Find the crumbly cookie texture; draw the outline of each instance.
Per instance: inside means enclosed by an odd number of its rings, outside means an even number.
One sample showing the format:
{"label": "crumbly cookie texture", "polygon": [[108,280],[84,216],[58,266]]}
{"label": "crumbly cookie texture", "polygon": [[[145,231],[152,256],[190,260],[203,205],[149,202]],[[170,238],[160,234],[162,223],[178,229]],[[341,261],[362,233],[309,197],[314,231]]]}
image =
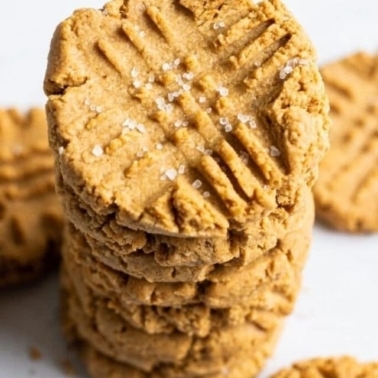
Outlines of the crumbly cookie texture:
{"label": "crumbly cookie texture", "polygon": [[[250,324],[251,332],[244,332],[244,336],[236,331],[232,334],[227,330],[216,333],[211,337],[200,339],[193,343],[190,351],[180,361],[172,362],[162,362],[154,366],[150,361],[143,360],[143,353],[137,355],[133,360],[133,355],[128,353],[126,358],[130,363],[123,363],[100,352],[82,336],[83,329],[80,330],[70,314],[70,295],[64,292],[63,299],[63,326],[68,340],[81,346],[87,367],[93,378],[137,377],[144,378],[169,378],[204,377],[217,378],[224,377],[225,373],[228,377],[241,378],[257,374],[266,360],[271,354],[277,340],[281,327],[277,324],[274,332],[257,331],[256,327]],[[245,338],[242,349],[224,351],[232,347],[232,343],[243,337]],[[104,340],[96,338],[97,345],[101,344],[100,349],[107,349]],[[174,350],[166,349],[166,354],[177,353],[177,349],[182,351],[182,346]],[[219,344],[224,345],[226,349],[222,352]],[[111,333],[116,332],[116,327],[112,326]],[[260,333],[254,342],[254,336]],[[90,332],[95,333],[93,327]],[[119,353],[119,346],[115,352]],[[153,344],[148,347],[153,349]],[[106,354],[110,352],[105,350]]]}
{"label": "crumbly cookie texture", "polygon": [[249,221],[257,221],[276,209],[293,205],[298,189],[304,185],[312,185],[317,174],[317,167],[328,146],[328,105],[322,80],[315,63],[313,48],[303,30],[279,0],[267,0],[256,4],[248,0],[226,0],[210,2],[191,0],[149,0],[142,3],[136,0],[113,0],[102,10],[79,10],[58,27],[52,42],[44,88],[49,97],[47,105],[51,145],[55,150],[58,168],[67,184],[97,213],[108,215],[119,224],[133,229],[162,234],[201,237],[227,237],[227,230],[239,230]]}
{"label": "crumbly cookie texture", "polygon": [[[128,274],[136,278],[143,278],[150,282],[193,282],[204,281],[214,269],[216,264],[221,262],[229,265],[242,266],[248,265],[276,245],[280,236],[305,227],[311,228],[313,216],[313,200],[311,192],[308,188],[294,210],[287,223],[279,224],[273,216],[256,225],[257,230],[248,234],[242,234],[232,233],[227,241],[221,238],[188,239],[144,234],[143,244],[138,243],[140,233],[127,229],[122,234],[123,241],[130,234],[128,247],[113,248],[114,244],[104,243],[78,230],[70,223],[67,228],[66,238],[70,240],[73,249],[84,251],[112,269]],[[89,214],[83,210],[82,214]]]}
{"label": "crumbly cookie texture", "polygon": [[283,370],[275,374],[270,378],[308,378],[312,377],[321,378],[325,378],[329,377],[336,378],[378,378],[378,363],[368,363],[362,364],[352,357],[340,357],[338,358],[334,358],[324,359],[320,358],[296,363],[291,367]]}
{"label": "crumbly cookie texture", "polygon": [[314,189],[317,213],[320,218],[335,229],[354,233],[363,232],[378,232],[378,203],[373,200],[378,194],[378,135],[377,131],[378,101],[378,57],[364,53],[358,53],[341,60],[323,67],[322,72],[330,100],[333,125],[331,129],[331,148],[320,166],[320,177]]}
{"label": "crumbly cookie texture", "polygon": [[259,289],[278,281],[283,282],[283,285],[298,285],[297,262],[304,261],[307,254],[310,242],[310,236],[297,232],[297,238],[293,238],[289,243],[284,240],[278,243],[277,247],[273,249],[246,267],[230,266],[219,266],[209,273],[207,280],[195,283],[185,282],[166,283],[162,282],[152,283],[144,279],[138,279],[116,271],[104,265],[89,255],[82,252],[73,250],[71,246],[66,246],[64,254],[65,264],[73,278],[84,280],[97,294],[118,298],[125,304],[155,305],[160,306],[181,306],[187,304],[203,303],[212,308],[224,308],[239,304],[251,298]]}
{"label": "crumbly cookie texture", "polygon": [[256,350],[268,340],[281,326],[283,318],[278,316],[271,322],[269,328],[262,329],[252,322],[247,322],[231,327],[214,328],[208,336],[200,337],[179,332],[173,332],[169,334],[149,334],[133,327],[120,316],[107,306],[107,301],[94,295],[91,296],[91,308],[86,313],[75,293],[72,289],[68,294],[66,307],[68,312],[68,316],[75,325],[80,338],[87,341],[102,353],[116,361],[129,364],[144,371],[150,371],[162,364],[170,364],[185,371],[191,371],[197,375],[206,369],[207,372],[220,371],[224,368],[226,361],[237,354],[246,355]]}
{"label": "crumbly cookie texture", "polygon": [[32,280],[40,276],[57,261],[61,240],[63,217],[60,201],[55,193],[53,157],[48,145],[46,117],[43,109],[32,109],[24,115],[13,109],[0,109],[0,288]]}
{"label": "crumbly cookie texture", "polygon": [[230,358],[225,362],[221,371],[205,372],[206,371],[198,372],[185,370],[172,366],[166,365],[162,365],[152,371],[147,373],[132,367],[130,365],[118,363],[97,352],[94,348],[87,344],[82,344],[83,353],[90,375],[94,378],[121,378],[125,377],[132,378],[195,378],[199,377],[214,378],[223,378],[226,376],[230,378],[242,378],[256,376],[261,369],[267,359],[271,354],[276,342],[277,335],[273,334],[269,340],[267,340],[265,345],[260,347],[258,351],[254,351],[245,355],[241,353],[234,358]]}
{"label": "crumbly cookie texture", "polygon": [[237,326],[247,322],[252,322],[258,325],[260,329],[269,328],[276,319],[288,315],[292,310],[300,285],[300,278],[298,273],[296,279],[279,278],[275,281],[263,283],[249,298],[239,304],[224,308],[212,308],[203,303],[199,303],[174,307],[143,305],[122,302],[122,299],[94,289],[79,276],[74,274],[68,266],[63,265],[64,286],[76,292],[80,299],[82,305],[87,313],[91,313],[92,309],[91,293],[106,300],[107,306],[133,327],[149,334],[165,334],[175,332],[180,332],[196,336],[205,337],[209,335],[213,329],[232,326]]}

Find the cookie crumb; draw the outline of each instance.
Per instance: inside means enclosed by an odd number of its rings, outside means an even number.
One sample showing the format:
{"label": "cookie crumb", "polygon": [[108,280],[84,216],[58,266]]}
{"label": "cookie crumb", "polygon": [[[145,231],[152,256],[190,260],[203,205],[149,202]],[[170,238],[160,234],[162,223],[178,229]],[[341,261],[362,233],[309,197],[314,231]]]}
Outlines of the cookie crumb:
{"label": "cookie crumb", "polygon": [[43,357],[41,352],[38,348],[34,347],[30,347],[29,350],[29,358],[33,361],[38,361],[42,360]]}
{"label": "cookie crumb", "polygon": [[60,365],[63,372],[66,376],[75,376],[77,373],[75,368],[71,362],[67,359],[60,361]]}

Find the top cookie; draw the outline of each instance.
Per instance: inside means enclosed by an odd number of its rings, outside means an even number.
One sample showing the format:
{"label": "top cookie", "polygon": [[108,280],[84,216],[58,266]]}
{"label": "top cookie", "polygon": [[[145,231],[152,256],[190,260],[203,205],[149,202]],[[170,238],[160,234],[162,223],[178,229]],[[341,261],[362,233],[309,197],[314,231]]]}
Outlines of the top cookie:
{"label": "top cookie", "polygon": [[101,10],[78,10],[58,27],[52,42],[44,88],[49,97],[48,106],[50,137],[64,180],[87,203],[98,213],[116,216],[118,221],[129,228],[170,235],[211,237],[226,236],[228,229],[240,229],[247,222],[259,219],[278,207],[290,207],[298,189],[305,184],[313,185],[318,163],[328,146],[328,106],[321,77],[316,66],[313,48],[303,30],[278,0],[263,1],[256,4],[248,0],[219,0],[208,2],[193,0],[113,0]]}
{"label": "top cookie", "polygon": [[376,201],[371,201],[378,196],[378,134],[377,130],[378,104],[378,56],[370,55],[366,53],[358,53],[323,67],[322,72],[331,104],[331,115],[333,122],[330,135],[331,141],[331,149],[320,165],[320,173],[319,180],[315,186],[314,193],[316,204],[317,215],[333,227],[340,230],[352,232],[378,232],[378,207]]}
{"label": "top cookie", "polygon": [[285,369],[272,376],[271,378],[308,378],[312,377],[321,378],[326,378],[330,377],[335,378],[378,378],[378,363],[365,364],[361,364],[352,357],[339,357],[341,358],[327,359],[315,359],[294,364],[291,368]]}

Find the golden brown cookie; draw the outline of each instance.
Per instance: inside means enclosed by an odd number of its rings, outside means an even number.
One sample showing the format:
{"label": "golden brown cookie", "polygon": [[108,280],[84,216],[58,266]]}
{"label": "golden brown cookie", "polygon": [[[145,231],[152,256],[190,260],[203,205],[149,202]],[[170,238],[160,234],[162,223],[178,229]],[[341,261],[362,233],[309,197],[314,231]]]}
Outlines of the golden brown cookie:
{"label": "golden brown cookie", "polygon": [[0,288],[28,281],[37,278],[56,263],[60,246],[63,217],[59,199],[55,193],[53,157],[49,148],[47,138],[47,127],[45,114],[42,109],[32,109],[24,115],[13,109],[0,109]]}
{"label": "golden brown cookie", "polygon": [[[242,335],[235,333],[234,337],[229,342],[237,341],[240,337],[244,338],[243,347],[238,350],[234,350],[230,353],[223,353],[214,358],[219,348],[218,343],[224,343],[229,336],[229,332],[214,333],[213,336],[193,343],[191,351],[180,362],[162,363],[158,364],[152,369],[151,362],[148,367],[145,360],[141,370],[134,366],[140,366],[143,352],[134,358],[129,352],[126,358],[132,362],[128,364],[120,363],[103,355],[97,350],[106,348],[106,343],[101,339],[94,338],[96,345],[91,344],[81,336],[77,326],[70,316],[69,311],[69,305],[66,301],[63,305],[63,325],[66,336],[70,342],[79,342],[84,350],[84,356],[88,369],[93,377],[109,378],[114,377],[159,377],[163,378],[208,377],[214,378],[223,377],[226,373],[228,377],[242,378],[247,377],[258,372],[272,352],[281,328],[276,322],[275,332],[266,332],[264,337],[264,330],[257,331],[256,327],[251,324],[252,334],[260,332],[260,341],[254,341],[249,332]],[[93,327],[89,332],[93,334],[97,331]],[[63,299],[71,298],[65,292]],[[116,328],[111,326],[113,334]]]}
{"label": "golden brown cookie", "polygon": [[44,88],[50,99],[47,106],[51,144],[55,151],[58,167],[66,184],[97,213],[107,216],[122,226],[154,233],[198,237],[227,237],[227,230],[241,230],[247,222],[258,221],[274,210],[293,206],[299,189],[314,182],[318,164],[328,146],[328,105],[322,81],[315,62],[313,47],[302,29],[279,0],[267,0],[256,4],[248,0],[219,0],[212,2],[192,0],[149,0],[142,3],[136,0],[115,0],[108,3],[102,11],[89,9],[77,11],[57,28],[52,42]]}
{"label": "golden brown cookie", "polygon": [[271,355],[275,345],[277,336],[274,333],[264,346],[260,346],[258,350],[251,351],[246,354],[242,353],[238,354],[233,358],[228,358],[219,370],[210,372],[206,369],[200,370],[200,366],[196,369],[177,367],[162,364],[162,365],[150,372],[146,373],[134,368],[129,365],[118,363],[106,357],[87,344],[82,345],[84,358],[91,377],[96,378],[194,378],[198,377],[215,378],[223,378],[226,376],[230,378],[248,378],[252,376],[256,376],[263,366],[267,358]]}
{"label": "golden brown cookie", "polygon": [[326,378],[330,377],[335,378],[378,378],[378,363],[367,363],[363,364],[351,357],[341,357],[337,358],[324,359],[320,358],[296,363],[291,367],[281,371],[272,376],[272,378],[308,378],[312,377],[321,378]]}
{"label": "golden brown cookie", "polygon": [[132,304],[164,306],[181,306],[187,304],[203,303],[212,308],[224,308],[239,304],[247,300],[265,285],[269,287],[278,280],[283,285],[294,286],[298,285],[299,274],[306,258],[311,238],[311,230],[308,226],[301,230],[293,231],[280,241],[277,246],[252,263],[246,266],[239,266],[234,264],[218,265],[208,274],[206,280],[202,282],[163,282],[151,283],[144,279],[138,279],[112,269],[103,264],[91,256],[89,246],[85,244],[85,240],[80,248],[75,249],[71,241],[67,241],[64,253],[65,265],[73,281],[82,281],[99,295],[103,295],[109,298],[119,298],[121,303],[127,305]]}
{"label": "golden brown cookie", "polygon": [[[111,268],[137,278],[143,278],[150,282],[191,282],[204,281],[210,272],[214,270],[215,264],[201,264],[197,259],[194,263],[191,255],[203,256],[218,255],[217,251],[224,256],[229,255],[234,257],[227,264],[228,266],[232,264],[240,267],[249,264],[271,249],[271,244],[276,245],[279,235],[272,239],[276,242],[268,242],[268,249],[257,248],[252,236],[258,234],[240,235],[232,234],[227,241],[215,238],[197,239],[187,239],[145,234],[145,245],[131,252],[126,248],[122,253],[120,249],[113,249],[90,236],[80,233],[73,225],[69,224],[67,230],[66,238],[70,240],[73,250],[87,251],[91,256]],[[307,194],[291,217],[285,233],[305,228],[308,234],[312,228],[313,216],[313,200],[311,192],[307,190]],[[269,222],[265,222],[263,230],[270,231],[269,224],[274,228],[274,218]],[[171,262],[180,261],[181,265],[173,266],[167,263],[167,259]],[[191,264],[183,265],[182,260],[187,261],[191,258]],[[133,230],[126,230],[125,233],[129,232],[133,235]],[[130,243],[131,247],[137,243]],[[260,243],[265,246],[264,242]]]}
{"label": "golden brown cookie", "polygon": [[94,294],[93,290],[78,276],[72,276],[72,272],[63,265],[62,274],[62,286],[69,292],[75,292],[85,312],[91,314],[93,310],[92,298],[94,295],[106,302],[106,306],[134,328],[141,330],[148,334],[170,334],[174,332],[184,333],[192,336],[207,337],[213,329],[238,326],[251,321],[261,329],[269,329],[276,320],[287,315],[292,311],[295,300],[300,287],[300,278],[290,281],[279,279],[269,285],[263,285],[244,302],[228,308],[216,309],[211,308],[202,303],[175,307],[168,307],[128,304],[124,304],[116,297]]}
{"label": "golden brown cookie", "polygon": [[277,317],[270,323],[270,327],[263,329],[255,323],[250,321],[231,327],[214,328],[208,336],[200,337],[175,331],[169,334],[150,334],[134,328],[119,315],[109,308],[106,301],[96,296],[91,295],[91,308],[86,312],[72,289],[70,292],[66,292],[66,308],[68,312],[68,317],[75,326],[80,337],[92,345],[98,350],[116,361],[129,364],[144,371],[150,371],[163,363],[171,364],[177,367],[185,366],[200,370],[205,368],[208,372],[219,370],[223,367],[224,361],[238,354],[246,354],[258,348],[266,343],[267,338],[281,328],[283,317]]}
{"label": "golden brown cookie", "polygon": [[314,190],[317,212],[318,217],[331,226],[339,230],[351,232],[378,232],[378,206],[375,200],[378,194],[378,135],[377,131],[378,123],[378,60],[377,56],[362,53],[358,53],[323,67],[322,72],[330,100],[333,125],[331,129],[331,148],[320,166],[320,176]]}
{"label": "golden brown cookie", "polygon": [[[74,192],[66,187],[60,190],[68,217],[81,232],[86,235],[87,240],[98,257],[115,267],[117,265],[127,273],[133,274],[127,270],[132,262],[142,261],[136,257],[135,252],[142,250],[150,254],[149,259],[154,259],[159,266],[171,267],[165,271],[172,270],[172,266],[193,267],[223,263],[237,258],[241,264],[248,264],[276,245],[278,240],[291,230],[299,228],[303,222],[309,201],[313,201],[311,191],[305,187],[299,194],[294,206],[284,209],[278,209],[259,221],[246,224],[241,232],[229,231],[227,238],[186,238],[170,236],[156,235],[132,230],[126,227],[122,227],[108,217],[99,215],[78,200]],[[168,282],[174,280],[181,281],[180,276],[166,278]],[[287,212],[288,216],[282,217],[282,212]],[[153,277],[147,279],[157,281]]]}

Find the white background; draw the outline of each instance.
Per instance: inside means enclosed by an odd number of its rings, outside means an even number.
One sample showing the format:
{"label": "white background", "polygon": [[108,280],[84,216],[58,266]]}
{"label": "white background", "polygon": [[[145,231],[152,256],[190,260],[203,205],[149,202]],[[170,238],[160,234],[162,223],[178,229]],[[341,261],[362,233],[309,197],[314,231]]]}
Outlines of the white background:
{"label": "white background", "polygon": [[[274,357],[270,361],[262,377],[294,361],[305,357],[350,354],[364,360],[378,360],[378,250],[378,236],[349,236],[332,232],[317,226],[315,230],[313,248],[305,273],[303,290],[295,312],[290,318]],[[102,0],[13,0],[0,2],[0,106],[18,106],[24,108],[31,105],[42,105],[45,99],[42,89],[42,84],[50,38],[57,23],[69,15],[75,8],[88,6],[101,7]],[[0,294],[0,378],[56,378],[65,377],[60,365],[67,357],[73,362],[72,352],[68,352],[60,334],[58,319],[58,288],[57,279],[53,274],[47,281],[34,287]],[[373,52],[378,46],[378,1],[369,0],[350,1],[340,0],[319,0],[315,1],[287,0],[287,4],[304,25],[318,48],[320,64],[335,59],[356,50],[365,49]],[[43,360],[33,363],[28,356],[29,346],[35,346],[43,353]],[[81,377],[86,377],[84,373],[77,373]]]}

